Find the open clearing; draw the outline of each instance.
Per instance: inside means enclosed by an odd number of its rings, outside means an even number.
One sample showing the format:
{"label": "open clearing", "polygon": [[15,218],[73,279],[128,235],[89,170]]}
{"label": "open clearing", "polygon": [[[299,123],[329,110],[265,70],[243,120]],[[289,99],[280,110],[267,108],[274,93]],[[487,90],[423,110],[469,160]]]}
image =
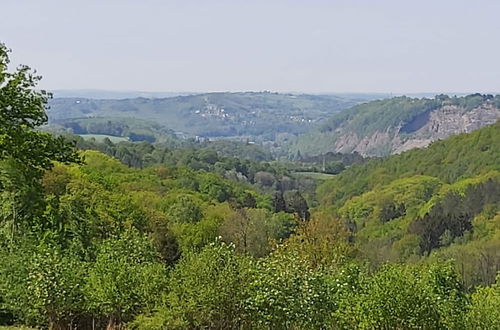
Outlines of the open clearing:
{"label": "open clearing", "polygon": [[130,141],[128,137],[121,137],[108,135],[96,134],[80,134],[80,136],[86,140],[90,140],[91,138],[95,138],[96,141],[102,141],[106,138],[108,138],[114,143],[126,141]]}

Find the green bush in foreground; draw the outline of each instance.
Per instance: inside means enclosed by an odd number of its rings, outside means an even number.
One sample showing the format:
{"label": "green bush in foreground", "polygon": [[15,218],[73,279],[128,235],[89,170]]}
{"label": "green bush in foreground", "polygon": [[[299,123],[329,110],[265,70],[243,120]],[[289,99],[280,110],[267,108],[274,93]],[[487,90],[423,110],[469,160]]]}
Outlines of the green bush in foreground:
{"label": "green bush in foreground", "polygon": [[466,326],[470,329],[500,329],[500,276],[498,276],[496,283],[489,287],[484,287],[478,288],[476,292],[471,295],[471,306],[466,316]]}

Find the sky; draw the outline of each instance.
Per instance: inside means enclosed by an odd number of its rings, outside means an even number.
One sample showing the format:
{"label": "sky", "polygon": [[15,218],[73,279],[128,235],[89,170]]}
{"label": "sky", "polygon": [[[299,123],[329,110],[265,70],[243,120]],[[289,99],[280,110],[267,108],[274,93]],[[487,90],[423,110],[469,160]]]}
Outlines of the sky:
{"label": "sky", "polygon": [[0,0],[0,41],[12,49],[11,58],[13,66],[22,63],[35,68],[43,77],[40,87],[46,89],[96,89],[109,90],[191,92],[226,91],[264,91],[320,93],[351,92],[408,93],[500,92],[500,1],[496,0],[349,0],[288,0],[166,1],[144,0]]}

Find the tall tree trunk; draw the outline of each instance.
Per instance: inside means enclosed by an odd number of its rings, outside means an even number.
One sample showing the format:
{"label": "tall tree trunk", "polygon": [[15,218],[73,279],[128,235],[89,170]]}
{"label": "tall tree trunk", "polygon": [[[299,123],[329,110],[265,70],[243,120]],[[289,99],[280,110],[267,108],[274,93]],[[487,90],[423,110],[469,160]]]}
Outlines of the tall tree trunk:
{"label": "tall tree trunk", "polygon": [[65,320],[58,317],[53,313],[50,313],[50,311],[48,316],[49,318],[49,329],[54,330],[65,330],[69,329],[69,326]]}
{"label": "tall tree trunk", "polygon": [[121,322],[120,318],[114,315],[111,315],[108,321],[108,323],[106,327],[106,330],[118,330],[122,329]]}

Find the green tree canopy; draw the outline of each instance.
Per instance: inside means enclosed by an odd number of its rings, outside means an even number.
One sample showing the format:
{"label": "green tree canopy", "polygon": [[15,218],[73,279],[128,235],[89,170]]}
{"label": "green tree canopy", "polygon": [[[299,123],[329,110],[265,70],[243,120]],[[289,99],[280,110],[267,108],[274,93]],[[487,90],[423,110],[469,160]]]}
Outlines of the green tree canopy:
{"label": "green tree canopy", "polygon": [[0,210],[4,223],[8,223],[13,234],[20,221],[33,218],[36,209],[40,207],[40,180],[44,171],[52,167],[53,161],[70,162],[79,162],[79,157],[72,145],[65,141],[63,137],[55,137],[48,133],[38,131],[35,129],[47,122],[46,108],[47,102],[51,95],[44,91],[35,90],[40,78],[27,66],[21,65],[13,72],[8,72],[9,56],[9,51],[4,44],[0,44],[0,201],[3,206]]}
{"label": "green tree canopy", "polygon": [[0,160],[11,158],[24,165],[25,170],[37,178],[41,175],[40,171],[50,168],[53,160],[67,162],[79,160],[76,150],[61,137],[55,138],[50,134],[34,130],[47,122],[46,105],[51,95],[43,90],[39,91],[35,89],[41,77],[36,75],[28,66],[19,66],[15,72],[7,72],[9,61],[8,50],[5,45],[0,44]]}

